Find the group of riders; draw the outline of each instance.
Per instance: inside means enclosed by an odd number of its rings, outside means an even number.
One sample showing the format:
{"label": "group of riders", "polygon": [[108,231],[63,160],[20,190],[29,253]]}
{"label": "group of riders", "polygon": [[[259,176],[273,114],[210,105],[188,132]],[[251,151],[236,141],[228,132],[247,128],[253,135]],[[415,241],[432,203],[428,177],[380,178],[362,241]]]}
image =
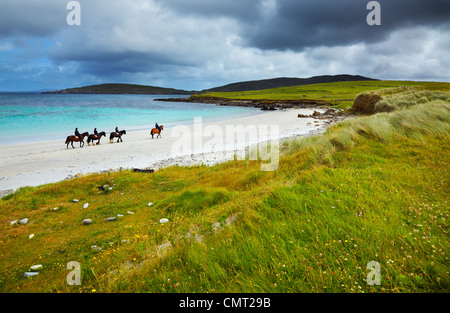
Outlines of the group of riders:
{"label": "group of riders", "polygon": [[[78,137],[81,142],[82,140],[82,139],[81,135],[78,130],[78,128],[75,128],[75,133],[74,131],[75,136],[77,136]],[[93,139],[98,139],[99,134],[96,127],[95,129],[94,127],[94,132],[95,138]],[[116,125],[115,132],[119,132],[118,129],[118,128]]]}
{"label": "group of riders", "polygon": [[[75,128],[75,132],[74,133],[79,139],[81,141],[83,140],[81,134],[79,133],[78,128]],[[95,135],[94,139],[99,139],[99,134],[97,130],[97,128],[94,128],[93,134]],[[157,124],[159,123],[155,123],[155,128],[158,129],[159,132],[161,132],[161,127]],[[116,125],[115,130],[116,133],[121,133]]]}

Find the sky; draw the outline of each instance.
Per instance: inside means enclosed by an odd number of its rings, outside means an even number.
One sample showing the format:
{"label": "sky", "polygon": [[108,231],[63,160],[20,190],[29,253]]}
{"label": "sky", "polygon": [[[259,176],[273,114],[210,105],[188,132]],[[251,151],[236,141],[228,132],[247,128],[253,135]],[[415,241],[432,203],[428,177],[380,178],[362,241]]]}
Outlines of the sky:
{"label": "sky", "polygon": [[[67,16],[75,18],[73,7],[67,8],[68,0],[0,0],[0,91],[52,90],[106,83],[130,83],[193,90],[201,90],[236,82],[281,77],[299,77],[304,78],[320,75],[352,74],[388,80],[450,81],[450,0],[378,0],[380,11],[374,11],[368,0],[125,0],[79,0],[79,25],[68,25]],[[367,21],[368,14],[377,13],[381,25],[369,25]]]}

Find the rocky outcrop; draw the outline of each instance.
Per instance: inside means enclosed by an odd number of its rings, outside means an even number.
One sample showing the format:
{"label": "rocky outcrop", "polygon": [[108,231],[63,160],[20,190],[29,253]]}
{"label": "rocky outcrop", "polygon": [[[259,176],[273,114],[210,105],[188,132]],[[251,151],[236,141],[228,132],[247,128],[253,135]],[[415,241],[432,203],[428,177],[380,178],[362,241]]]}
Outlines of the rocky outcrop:
{"label": "rocky outcrop", "polygon": [[[308,118],[321,119],[328,120],[324,123],[328,124],[342,120],[346,117],[346,115],[344,111],[335,109],[328,109],[323,113],[321,113],[317,111],[315,111],[310,115],[298,114],[299,119],[300,118]],[[315,121],[316,124],[319,121]]]}
{"label": "rocky outcrop", "polygon": [[312,115],[310,115],[298,114],[298,117],[301,118],[314,118],[323,119],[336,118],[339,114],[339,112],[337,110],[333,109],[328,109],[323,113],[321,113],[317,111],[314,111]]}
{"label": "rocky outcrop", "polygon": [[191,96],[193,97],[181,98],[175,98],[155,99],[154,101],[180,102],[199,103],[205,103],[214,104],[222,106],[233,106],[252,107],[259,108],[262,110],[273,110],[293,108],[307,108],[323,106],[331,106],[331,104],[325,101],[321,100],[304,99],[292,100],[263,100],[241,99],[233,99],[214,97],[205,97]]}

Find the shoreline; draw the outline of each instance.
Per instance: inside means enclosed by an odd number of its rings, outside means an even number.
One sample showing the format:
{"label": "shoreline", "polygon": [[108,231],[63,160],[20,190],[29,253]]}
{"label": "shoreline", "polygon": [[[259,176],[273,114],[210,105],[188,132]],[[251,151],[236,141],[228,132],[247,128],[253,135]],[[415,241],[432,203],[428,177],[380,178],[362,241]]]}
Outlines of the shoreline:
{"label": "shoreline", "polygon": [[286,100],[277,100],[255,99],[236,99],[216,97],[206,96],[191,96],[189,97],[168,98],[154,99],[154,101],[162,101],[194,103],[200,103],[215,104],[221,106],[235,106],[259,108],[264,111],[271,111],[283,109],[299,109],[312,108],[319,109],[328,108],[333,105],[323,100],[308,99]]}
{"label": "shoreline", "polygon": [[[188,166],[202,164],[211,165],[232,159],[235,153],[244,152],[248,147],[269,139],[247,138],[240,142],[233,137],[231,141],[217,136],[218,142],[213,142],[214,136],[206,133],[208,129],[214,129],[219,132],[224,131],[230,126],[234,127],[251,125],[257,127],[270,126],[279,127],[279,132],[274,139],[282,140],[289,137],[304,136],[324,132],[327,125],[331,123],[329,119],[315,118],[311,116],[314,111],[326,111],[322,109],[291,109],[268,111],[252,115],[211,122],[201,123],[203,135],[201,138],[192,136],[191,132],[195,133],[196,124],[190,123],[163,130],[161,138],[152,139],[148,130],[131,132],[123,136],[123,142],[109,143],[108,138],[103,137],[99,146],[85,145],[82,149],[75,143],[75,149],[71,148],[67,149],[63,140],[56,140],[23,144],[2,145],[2,158],[0,162],[0,198],[22,187],[29,186],[33,187],[74,178],[80,175],[91,174],[122,169],[143,168],[151,168],[156,170],[173,165]],[[181,152],[174,151],[174,147],[181,145],[188,146],[197,140],[205,141],[199,149]],[[310,116],[306,118],[299,118],[298,114]],[[180,138],[180,129],[185,131]],[[185,135],[190,132],[191,136]]]}
{"label": "shoreline", "polygon": [[[3,138],[0,142],[0,148],[7,146],[20,145],[48,143],[56,141],[60,142],[65,140],[64,136],[59,139],[55,140],[53,133],[51,136],[47,134],[41,134],[30,138],[30,136],[13,137],[9,137]],[[149,124],[145,125],[139,124],[141,125],[125,125],[119,129],[125,129],[127,132],[127,134],[142,131],[150,132],[150,128]],[[179,125],[189,125],[193,124],[193,120],[181,120],[177,121],[172,121],[165,123],[161,123],[166,127],[173,127]],[[244,117],[257,115],[263,113],[263,111],[255,111],[257,112],[240,113],[232,114],[227,117],[227,119],[232,119]],[[205,122],[212,123],[221,121],[221,117],[209,117],[205,119]],[[110,135],[111,131],[106,131],[106,136]],[[102,138],[102,142],[107,139]],[[68,133],[68,135],[72,135],[72,133]]]}

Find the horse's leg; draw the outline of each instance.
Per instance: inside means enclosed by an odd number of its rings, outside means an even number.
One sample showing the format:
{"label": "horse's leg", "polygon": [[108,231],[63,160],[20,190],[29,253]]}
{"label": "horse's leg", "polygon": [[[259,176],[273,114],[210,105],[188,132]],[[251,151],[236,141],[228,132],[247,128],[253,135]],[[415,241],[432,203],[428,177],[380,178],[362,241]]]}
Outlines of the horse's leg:
{"label": "horse's leg", "polygon": [[76,149],[75,148],[73,145],[73,141],[71,141],[71,144],[72,148]]}

